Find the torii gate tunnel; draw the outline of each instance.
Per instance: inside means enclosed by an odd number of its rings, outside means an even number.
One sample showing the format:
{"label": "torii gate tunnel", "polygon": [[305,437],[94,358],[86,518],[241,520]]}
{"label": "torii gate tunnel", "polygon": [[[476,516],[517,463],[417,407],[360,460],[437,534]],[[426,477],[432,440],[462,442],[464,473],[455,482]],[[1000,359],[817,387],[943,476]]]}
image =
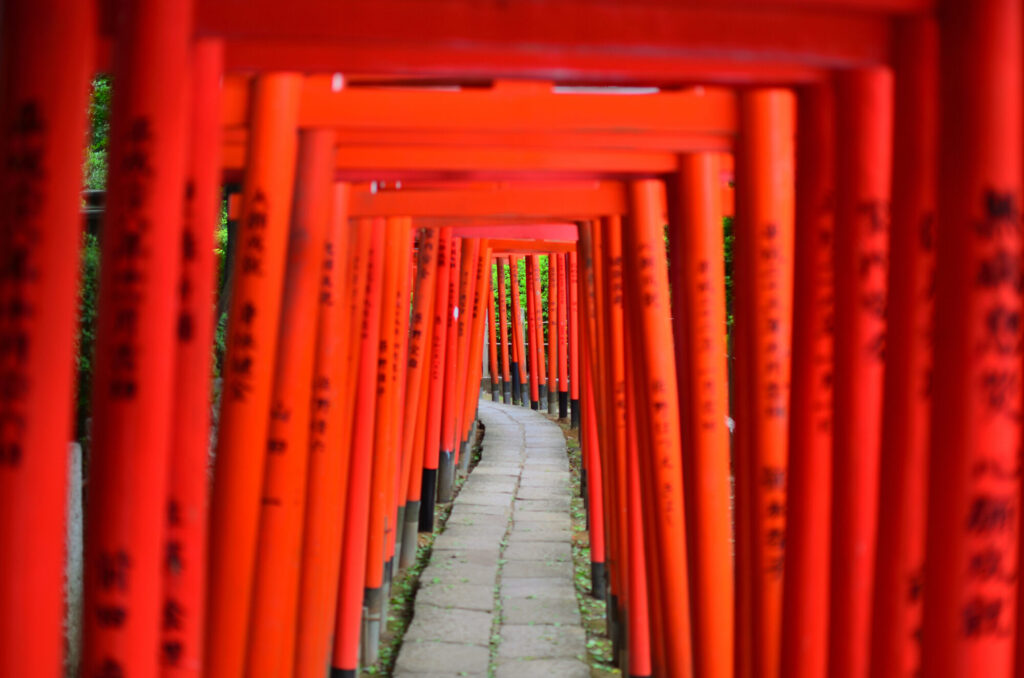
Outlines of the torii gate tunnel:
{"label": "torii gate tunnel", "polygon": [[[543,410],[580,431],[595,596],[605,599],[622,672],[636,678],[1024,678],[1024,589],[1020,588],[1024,305],[1022,254],[1022,0],[202,0],[5,0],[0,18],[0,678],[55,678],[65,674],[67,519],[75,377],[83,154],[91,78],[111,74],[113,105],[85,477],[84,594],[78,674],[83,678],[354,676],[373,661],[392,574],[414,562],[418,542],[468,466],[479,397]],[[226,186],[233,186],[225,354],[219,379],[212,379],[217,275],[213,238]]]}

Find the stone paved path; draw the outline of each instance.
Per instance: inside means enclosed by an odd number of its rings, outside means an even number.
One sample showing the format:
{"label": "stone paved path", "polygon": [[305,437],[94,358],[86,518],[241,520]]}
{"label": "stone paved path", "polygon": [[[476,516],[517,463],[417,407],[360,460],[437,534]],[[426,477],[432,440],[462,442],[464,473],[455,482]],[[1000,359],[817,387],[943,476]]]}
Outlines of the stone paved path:
{"label": "stone paved path", "polygon": [[422,572],[413,620],[406,633],[396,664],[395,676],[413,678],[462,676],[508,678],[557,676],[561,678],[588,678],[591,671],[581,659],[586,656],[585,639],[574,589],[571,544],[569,469],[564,437],[558,426],[536,411],[481,400],[480,418],[486,428],[481,459],[458,495],[444,532],[436,538],[430,565]]}

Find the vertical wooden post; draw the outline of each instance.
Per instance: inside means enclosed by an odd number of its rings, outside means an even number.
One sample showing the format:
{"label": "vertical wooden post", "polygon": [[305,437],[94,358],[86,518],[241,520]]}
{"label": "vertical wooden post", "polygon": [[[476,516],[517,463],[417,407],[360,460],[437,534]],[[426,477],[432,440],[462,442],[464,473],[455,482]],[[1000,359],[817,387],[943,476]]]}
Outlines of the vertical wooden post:
{"label": "vertical wooden post", "polygon": [[0,554],[0,664],[0,675],[56,678],[62,675],[64,602],[65,518],[68,477],[68,444],[73,404],[78,258],[81,235],[81,148],[85,135],[89,85],[95,52],[95,6],[75,0],[41,0],[37,2],[8,2],[3,9],[0,75],[0,337],[0,383],[7,385],[0,394]]}
{"label": "vertical wooden post", "polygon": [[512,384],[510,372],[510,352],[512,343],[509,338],[509,331],[507,315],[508,311],[505,277],[507,268],[504,258],[498,256],[496,260],[498,284],[498,309],[501,352],[502,386],[503,400],[504,404],[512,404]]}
{"label": "vertical wooden post", "polygon": [[750,616],[737,618],[739,639],[750,638],[749,649],[737,642],[737,675],[746,676],[747,664],[753,678],[774,678],[779,676],[786,493],[785,489],[788,442],[790,358],[792,315],[794,200],[794,97],[789,91],[761,89],[742,93],[740,103],[740,142],[736,165],[737,202],[736,227],[736,326],[743,342],[737,342],[737,391],[744,405],[739,408],[738,427],[742,433],[736,454],[738,580],[751,588],[737,587],[738,611]]}
{"label": "vertical wooden post", "polygon": [[1012,675],[1016,649],[1019,676],[1024,668],[1019,656],[1018,581],[1020,519],[1021,363],[1022,300],[1020,283],[1022,166],[1022,3],[1011,0],[978,0],[969,3],[943,2],[940,17],[940,131],[936,271],[933,396],[929,470],[922,674],[931,678]]}
{"label": "vertical wooden post", "polygon": [[558,359],[558,418],[564,420],[568,418],[569,396],[568,354],[569,350],[568,325],[568,312],[569,294],[567,288],[569,282],[567,273],[568,257],[565,253],[560,253],[556,255],[558,262],[558,270],[557,274],[558,286],[558,311],[557,315]]}
{"label": "vertical wooden post", "polygon": [[82,675],[157,675],[163,603],[167,495],[174,410],[175,357],[185,181],[192,4],[165,0],[124,3],[118,17],[113,74],[119,86],[113,101],[107,210],[104,227],[95,352],[92,440],[86,522]]}
{"label": "vertical wooden post", "polygon": [[581,359],[579,334],[581,326],[578,293],[578,257],[577,250],[569,253],[569,279],[570,301],[569,328],[570,337],[569,342],[570,380],[571,424],[573,428],[580,428],[580,365]]}
{"label": "vertical wooden post", "polygon": [[205,669],[208,675],[240,675],[244,672],[245,652],[265,456],[252,451],[265,449],[274,365],[297,144],[296,129],[301,78],[297,74],[275,73],[259,76],[254,84],[247,171],[238,238],[241,247],[235,260],[234,284],[228,326],[227,351],[211,503]]}
{"label": "vertical wooden post", "polygon": [[[486,299],[487,305],[485,309],[488,350],[488,371],[490,379],[491,395],[492,402],[500,402],[502,390],[499,368],[497,341],[498,343],[497,322],[495,315],[496,304],[491,299]],[[492,274],[493,266],[488,265],[488,272]]]}
{"label": "vertical wooden post", "polygon": [[694,651],[695,674],[729,678],[733,675],[734,581],[732,557],[730,442],[726,420],[729,400],[726,359],[725,277],[719,161],[714,153],[682,155],[670,206],[670,246],[673,282],[673,324],[684,421],[688,421],[689,438],[683,454],[687,494],[687,523],[692,570],[691,593],[693,602],[695,638]]}
{"label": "vertical wooden post", "polygon": [[223,68],[223,45],[219,40],[205,39],[193,44],[191,66],[191,121],[181,269],[174,396],[174,423],[167,506],[167,532],[163,595],[165,615],[172,614],[176,623],[163,623],[161,647],[162,674],[166,676],[197,676],[201,674],[205,599],[210,413],[211,344],[213,340],[216,266],[212,245],[220,211],[220,164],[218,151],[221,147],[220,91]]}
{"label": "vertical wooden post", "polygon": [[443,260],[444,255],[439,253],[439,232],[434,229],[422,229],[418,241],[413,313],[408,341],[407,373],[404,412],[405,422],[402,445],[402,467],[399,485],[400,500],[405,506],[404,519],[395,526],[401,531],[399,566],[405,568],[415,560],[417,527],[419,512],[419,494],[415,498],[415,508],[411,505],[414,501],[408,489],[413,477],[422,475],[422,444],[417,454],[416,447],[422,435],[427,405],[423,398],[424,384],[429,382],[429,373],[434,307],[437,283],[439,254]]}
{"label": "vertical wooden post", "polygon": [[[529,386],[527,376],[526,352],[523,313],[521,307],[522,301],[519,278],[519,256],[510,255],[510,282],[512,301],[512,324],[513,354],[517,359],[512,368],[514,402],[525,407],[529,407]],[[518,398],[515,397],[516,383],[518,383]]]}
{"label": "vertical wooden post", "polygon": [[535,255],[526,255],[526,264],[527,327],[529,348],[529,396],[531,409],[538,410],[540,401],[540,387],[545,375],[543,369],[538,362],[543,356],[543,335],[538,326],[541,315],[536,306],[540,296],[535,294],[535,290],[539,273],[538,268],[539,257]]}
{"label": "vertical wooden post", "polygon": [[793,412],[805,414],[790,417],[790,444],[787,477],[787,523],[785,580],[783,587],[783,622],[781,675],[796,678],[827,678],[832,486],[832,405],[834,280],[833,259],[834,225],[835,149],[834,96],[831,82],[806,87],[798,92],[797,137],[793,349],[790,407]]}
{"label": "vertical wooden post", "polygon": [[558,277],[559,265],[557,253],[549,253],[548,258],[548,303],[547,312],[548,376],[547,411],[550,416],[557,416],[558,371],[559,350],[558,339],[558,296],[559,292]]}
{"label": "vertical wooden post", "polygon": [[[416,446],[419,463],[414,464],[410,482],[410,504],[417,502],[420,509],[418,519],[419,531],[433,531],[433,526],[438,446],[442,405],[443,381],[447,341],[447,321],[450,315],[449,298],[450,279],[458,246],[448,227],[441,231],[437,253],[437,279],[432,318],[430,368],[428,383],[424,388],[424,411],[423,440],[417,440]],[[415,512],[411,506],[407,509],[408,521],[412,521]]]}
{"label": "vertical wooden post", "polygon": [[351,247],[348,222],[349,184],[338,182],[333,187],[333,213],[324,244],[319,284],[316,361],[313,374],[307,490],[302,545],[302,565],[298,603],[297,639],[293,675],[297,678],[322,678],[325,657],[329,656],[330,640],[340,564],[345,495],[348,471],[343,419],[349,414],[345,407],[344,385],[350,378],[346,361],[355,324],[345,306],[356,295],[356,285],[350,284],[357,247]]}
{"label": "vertical wooden post", "polygon": [[266,457],[249,628],[246,674],[255,677],[290,673],[294,664],[295,636],[309,452],[310,419],[318,317],[316,308],[325,240],[333,202],[334,130],[303,130],[300,134],[296,186],[291,217],[270,420],[263,451]]}
{"label": "vertical wooden post", "polygon": [[885,324],[892,145],[892,79],[890,71],[880,68],[844,72],[837,79],[836,213],[835,222],[835,334],[834,382],[833,497],[829,643],[829,678],[863,678],[868,675],[870,643],[871,608],[878,512],[878,482],[886,328]]}
{"label": "vertical wooden post", "polygon": [[335,627],[335,637],[331,674],[337,678],[354,678],[357,671],[362,606],[365,581],[376,408],[377,371],[385,266],[388,258],[385,252],[385,221],[381,218],[360,220],[358,228],[369,232],[364,302],[360,315],[359,350],[358,370],[355,374],[354,417],[350,443],[351,451],[343,533],[342,558]]}
{"label": "vertical wooden post", "polygon": [[928,437],[932,352],[935,210],[937,175],[938,107],[938,29],[933,19],[900,20],[894,38],[895,102],[891,238],[888,288],[886,358],[880,462],[879,501],[878,539],[872,612],[870,675],[880,678],[900,678],[915,673],[920,667],[921,590],[924,564]]}

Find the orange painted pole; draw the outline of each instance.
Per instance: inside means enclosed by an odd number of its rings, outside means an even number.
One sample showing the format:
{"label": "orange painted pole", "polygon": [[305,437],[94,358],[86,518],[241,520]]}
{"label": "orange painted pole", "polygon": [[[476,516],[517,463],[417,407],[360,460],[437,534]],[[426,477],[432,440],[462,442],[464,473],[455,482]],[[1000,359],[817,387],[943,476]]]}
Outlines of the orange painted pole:
{"label": "orange painted pole", "polygon": [[[488,357],[488,371],[490,382],[491,398],[492,402],[500,402],[502,390],[499,371],[498,351],[497,347],[498,343],[497,324],[495,316],[495,305],[489,297],[486,301],[485,314],[485,321],[487,329]],[[493,271],[493,267],[489,266],[489,271]]]}
{"label": "orange painted pole", "polygon": [[558,418],[564,420],[568,418],[569,396],[569,375],[568,364],[569,360],[568,313],[569,294],[567,288],[569,282],[567,273],[568,257],[563,254],[557,254],[558,266],[557,276],[558,286],[558,311],[557,315],[558,353]]}
{"label": "orange painted pole", "polygon": [[461,240],[452,236],[450,229],[443,229],[439,243],[437,288],[434,305],[430,380],[426,404],[427,410],[420,491],[419,532],[432,532],[434,528],[434,511],[437,481],[437,471],[440,447],[443,408],[444,386],[447,362],[449,325],[453,312],[452,304],[455,299],[453,285],[457,277],[458,256]]}
{"label": "orange painted pole", "polygon": [[[736,327],[742,334],[742,348],[737,347],[736,390],[745,405],[739,408],[738,426],[746,429],[736,453],[737,522],[744,521],[746,541],[737,540],[737,559],[742,553],[750,570],[738,569],[739,577],[749,577],[749,599],[739,599],[742,588],[737,589],[738,602],[749,610],[748,626],[739,626],[738,633],[751,639],[750,657],[737,658],[741,676],[745,660],[755,678],[776,678],[779,674],[781,642],[782,589],[785,535],[786,475],[788,443],[790,354],[792,323],[794,200],[794,96],[785,90],[752,90],[741,95],[741,134],[736,166],[737,202],[736,227],[737,258]],[[745,649],[737,642],[737,655]]]}
{"label": "orange painted pole", "polygon": [[[632,332],[623,332],[623,352],[629,358],[624,361],[624,386],[626,443],[625,467],[619,471],[626,477],[626,494],[622,497],[626,506],[627,575],[628,579],[627,638],[628,659],[626,666],[630,678],[645,678],[653,675],[651,631],[661,632],[660,626],[652,625],[649,607],[648,573],[646,560],[642,489],[639,465],[639,410],[642,400],[637,392],[636,375],[637,360],[632,345]],[[660,652],[664,646],[664,639],[660,637],[656,639]]]}
{"label": "orange painted pole", "polygon": [[205,670],[208,675],[241,675],[244,671],[248,624],[265,457],[252,451],[265,449],[271,402],[271,392],[276,346],[297,144],[296,127],[301,79],[297,74],[275,73],[258,77],[254,86],[249,158],[238,237],[240,248],[235,260],[234,285],[228,323],[227,352],[211,501]]}
{"label": "orange painted pole", "polygon": [[395,300],[399,294],[402,277],[408,275],[408,259],[407,254],[410,219],[402,217],[388,217],[386,224],[384,247],[385,251],[375,383],[376,413],[372,447],[367,450],[372,468],[366,530],[364,592],[361,606],[363,610],[362,643],[361,661],[364,666],[375,665],[378,659],[383,603],[384,565],[386,557],[387,487],[393,481],[391,469],[395,448],[394,441],[397,380],[391,379],[396,356],[392,346],[395,338],[395,327],[398,320]]}
{"label": "orange painted pole", "polygon": [[[428,456],[428,463],[432,461],[437,494],[430,497],[431,501],[429,508],[431,519],[430,524],[433,525],[434,499],[441,502],[450,501],[452,489],[451,485],[445,485],[442,474],[442,460],[447,456],[450,461],[454,456],[454,396],[458,357],[458,340],[457,331],[459,310],[462,255],[464,250],[470,250],[471,243],[457,237],[452,237],[453,247],[450,272],[445,334],[444,341],[446,346],[444,366],[440,388],[437,392],[440,406],[440,437],[435,440],[428,439],[428,445],[432,445],[435,451]],[[421,529],[423,532],[423,523],[421,519]]]}
{"label": "orange painted pole", "polygon": [[502,390],[504,404],[512,404],[512,382],[510,372],[510,363],[515,362],[509,357],[512,344],[509,338],[509,331],[507,315],[508,311],[505,276],[508,268],[504,258],[496,258],[498,286],[498,309],[501,350]]}
{"label": "orange painted pole", "polygon": [[878,513],[878,484],[886,330],[886,303],[892,144],[892,76],[886,68],[846,72],[837,78],[837,111],[835,257],[835,337],[833,466],[835,477],[833,496],[829,642],[829,678],[861,678],[868,675],[870,646],[871,609]]}
{"label": "orange painted pole", "polygon": [[[190,2],[126,2],[119,17],[114,62],[118,91],[113,102],[109,176],[94,361],[92,442],[88,473],[81,675],[155,676],[159,668],[167,507],[174,404],[176,334],[186,172],[190,39],[193,19]],[[64,463],[50,471],[66,478]]]}
{"label": "orange painted pole", "polygon": [[541,289],[541,260],[539,254],[532,254],[530,258],[533,273],[531,290],[534,300],[535,325],[537,348],[538,393],[537,397],[538,409],[542,408],[541,403],[547,400],[547,375],[545,367],[545,340],[543,326],[544,322]]}
{"label": "orange painted pole", "polygon": [[393,449],[389,474],[391,479],[387,487],[387,508],[385,572],[385,602],[390,596],[390,588],[397,561],[396,556],[397,539],[404,519],[404,512],[399,522],[399,488],[402,487],[401,506],[405,504],[403,479],[404,443],[407,428],[411,433],[414,429],[415,417],[405,411],[408,374],[408,358],[412,283],[417,274],[417,265],[414,250],[416,233],[409,219],[404,240],[402,257],[406,267],[400,277],[397,294],[392,303],[396,318],[392,346],[392,364],[391,377],[394,383],[394,405],[391,415],[396,422],[392,434],[391,445]]}
{"label": "orange painted pole", "polygon": [[536,257],[532,255],[526,255],[526,275],[525,279],[527,308],[526,333],[528,344],[528,357],[529,389],[530,409],[539,410],[540,388],[540,382],[543,375],[543,369],[538,368],[539,339],[537,330],[538,316],[536,305],[537,297],[534,293],[534,280],[537,274]]}
{"label": "orange painted pole", "polygon": [[[581,370],[584,382],[582,387],[584,409],[582,413],[580,427],[586,463],[587,485],[588,530],[591,555],[591,596],[604,600],[607,586],[604,504],[602,491],[603,485],[601,454],[594,403],[595,397],[591,375],[592,363],[589,357],[589,342],[585,338],[581,346],[583,364]],[[588,330],[585,325],[582,330],[585,334]]]}
{"label": "orange painted pole", "polygon": [[922,675],[934,678],[1014,675],[1015,650],[1018,676],[1024,671],[1020,648],[1019,600],[1021,393],[1022,382],[1021,329],[1022,298],[1017,265],[1021,258],[1022,142],[1022,3],[1005,0],[980,0],[969,3],[944,3],[940,17],[940,135],[936,241],[934,361],[924,594]]}
{"label": "orange painted pole", "polygon": [[798,92],[795,228],[793,346],[790,406],[793,413],[804,413],[790,418],[790,439],[787,478],[787,511],[786,560],[783,589],[783,626],[780,675],[795,678],[827,678],[827,668],[832,491],[832,408],[834,272],[833,267],[835,159],[834,94],[830,82],[806,87]]}
{"label": "orange painted pole", "polygon": [[511,324],[513,349],[511,354],[516,358],[512,364],[513,398],[514,404],[529,407],[529,400],[526,367],[526,357],[523,315],[521,308],[521,296],[519,280],[519,257],[511,255],[509,259],[510,263],[510,283],[512,300],[511,304],[512,314]]}
{"label": "orange painted pole", "polygon": [[446,378],[444,398],[444,418],[438,468],[438,501],[444,503],[451,502],[455,484],[455,471],[461,435],[460,424],[464,394],[463,390],[468,354],[468,323],[472,311],[466,312],[471,304],[472,287],[475,282],[476,261],[479,255],[480,242],[478,238],[463,239],[453,307],[453,312],[450,339],[452,343],[449,347],[450,368],[446,367]]}
{"label": "orange painted pole", "polygon": [[[625,362],[624,333],[623,228],[619,217],[601,219],[601,236],[603,296],[599,298],[600,308],[605,310],[604,325],[605,347],[604,361],[605,379],[603,392],[608,429],[606,438],[608,454],[606,467],[610,482],[607,513],[613,521],[616,577],[620,587],[617,591],[617,634],[613,639],[619,652],[627,649],[629,611],[630,555],[629,534],[630,522],[628,492]],[[626,662],[620,662],[622,668],[627,669]]]}
{"label": "orange painted pole", "polygon": [[6,3],[3,11],[0,74],[0,196],[0,383],[7,385],[0,393],[0,554],[0,664],[0,675],[54,678],[63,675],[65,538],[68,477],[68,444],[74,397],[73,369],[81,218],[81,146],[85,137],[88,90],[95,50],[95,6],[73,0]]}
{"label": "orange painted pole", "polygon": [[558,338],[558,296],[559,292],[558,277],[559,265],[557,253],[549,253],[548,258],[548,301],[547,314],[548,378],[547,409],[549,416],[556,416],[557,412],[558,382],[558,362],[560,356]]}
{"label": "orange painted pole", "polygon": [[641,448],[649,452],[641,456],[641,473],[652,480],[648,488],[656,515],[644,515],[645,522],[654,525],[657,536],[660,580],[656,588],[661,636],[664,640],[666,675],[688,678],[693,675],[693,664],[682,462],[680,453],[682,446],[670,310],[668,274],[664,245],[664,205],[659,203],[659,183],[655,180],[639,180],[629,183],[631,222],[623,249],[625,264],[625,287],[631,295],[630,301],[637,322],[631,327],[640,364],[638,389],[646,399],[645,411],[638,424]]}
{"label": "orange painted pole", "polygon": [[333,211],[324,244],[319,284],[316,358],[313,375],[307,488],[302,546],[302,564],[298,602],[297,638],[293,674],[296,678],[321,678],[324,670],[324,658],[328,657],[341,554],[341,541],[347,472],[347,456],[344,452],[345,384],[350,378],[346,363],[350,336],[354,327],[346,307],[348,300],[355,295],[355,286],[349,283],[357,243],[349,238],[348,214],[349,184],[338,182],[333,185]]}
{"label": "orange painted pole", "polygon": [[569,324],[569,346],[568,353],[570,377],[570,404],[571,410],[570,419],[572,428],[578,428],[580,424],[580,399],[581,387],[580,376],[581,350],[580,333],[582,326],[580,318],[578,279],[578,256],[577,251],[569,252],[569,291],[570,295]]}
{"label": "orange painted pole", "polygon": [[253,677],[287,674],[293,669],[304,516],[309,455],[311,404],[319,313],[317,306],[323,251],[333,200],[332,164],[334,153],[334,132],[325,128],[300,132],[294,199],[290,226],[270,418],[264,449],[266,456],[249,627],[246,674]]}
{"label": "orange painted pole", "polygon": [[470,351],[472,343],[472,329],[477,309],[477,296],[480,291],[478,285],[480,260],[485,253],[480,238],[472,238],[470,250],[472,255],[468,261],[464,256],[463,265],[464,295],[460,297],[459,330],[459,362],[457,366],[455,386],[454,417],[455,417],[453,471],[460,463],[468,424],[464,416],[468,387],[467,382],[471,372],[470,359]]}
{"label": "orange painted pole", "polygon": [[209,465],[211,344],[213,340],[216,266],[212,244],[220,210],[220,165],[217,153],[221,146],[220,96],[223,67],[223,43],[206,38],[193,45],[191,67],[191,123],[180,282],[174,393],[174,424],[168,493],[166,549],[163,589],[165,615],[161,643],[162,674],[166,676],[199,676],[202,670],[205,597]]}
{"label": "orange painted pole", "polygon": [[681,420],[688,422],[688,440],[683,455],[688,504],[687,509],[695,638],[694,647],[695,674],[730,678],[733,674],[734,648],[734,576],[732,556],[730,437],[726,422],[729,410],[726,334],[725,281],[719,158],[713,153],[681,155],[679,172],[672,182],[675,194],[671,202],[670,234],[673,288],[673,322],[682,406]]}
{"label": "orange painted pole", "polygon": [[338,593],[333,656],[331,661],[332,675],[353,678],[357,674],[361,618],[366,572],[376,409],[377,368],[381,328],[384,270],[388,257],[385,251],[385,223],[383,218],[359,219],[358,228],[370,232],[370,245],[367,260],[364,301],[360,318],[358,370],[355,374],[354,415],[350,446],[351,450],[342,547],[342,568]]}
{"label": "orange painted pole", "polygon": [[881,678],[907,678],[918,674],[920,663],[921,590],[924,564],[928,434],[930,409],[931,359],[931,333],[933,325],[934,235],[938,125],[938,34],[934,19],[900,21],[894,43],[895,102],[892,204],[892,226],[890,230],[890,260],[897,263],[889,268],[885,375],[878,506],[885,519],[879,519],[871,630],[871,659],[869,675]]}
{"label": "orange painted pole", "polygon": [[480,397],[483,360],[484,319],[489,300],[493,297],[490,285],[490,271],[491,249],[483,239],[477,260],[476,277],[472,302],[472,321],[469,325],[468,360],[467,376],[464,385],[464,398],[463,411],[461,416],[463,448],[460,453],[459,463],[463,475],[468,474],[470,458],[471,437],[475,429],[472,424],[476,419],[476,414]]}
{"label": "orange painted pole", "polygon": [[419,508],[419,493],[413,498],[409,488],[413,477],[421,477],[422,461],[422,442],[427,404],[424,397],[425,385],[429,383],[429,373],[435,298],[437,294],[438,260],[445,257],[440,248],[440,233],[433,229],[422,229],[420,233],[416,255],[418,259],[410,332],[408,340],[407,371],[404,413],[405,425],[403,430],[402,453],[403,463],[399,487],[399,495],[402,506],[396,527],[402,531],[398,557],[400,567],[406,568],[414,561],[417,543]]}

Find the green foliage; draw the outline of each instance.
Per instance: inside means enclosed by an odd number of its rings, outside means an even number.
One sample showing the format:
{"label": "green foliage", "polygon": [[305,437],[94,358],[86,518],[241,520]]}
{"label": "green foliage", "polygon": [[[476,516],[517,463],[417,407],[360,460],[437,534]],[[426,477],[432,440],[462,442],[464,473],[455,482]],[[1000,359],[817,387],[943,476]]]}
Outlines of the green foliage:
{"label": "green foliage", "polygon": [[80,283],[78,304],[79,328],[77,341],[76,362],[78,377],[76,401],[76,436],[81,439],[85,434],[85,424],[89,414],[89,399],[91,393],[95,338],[100,261],[100,249],[98,237],[87,233],[84,238],[80,261]]}
{"label": "green foliage", "polygon": [[83,168],[84,188],[102,191],[106,186],[107,176],[107,163],[110,127],[111,81],[109,76],[100,74],[93,79],[89,110],[90,126],[90,136]]}

